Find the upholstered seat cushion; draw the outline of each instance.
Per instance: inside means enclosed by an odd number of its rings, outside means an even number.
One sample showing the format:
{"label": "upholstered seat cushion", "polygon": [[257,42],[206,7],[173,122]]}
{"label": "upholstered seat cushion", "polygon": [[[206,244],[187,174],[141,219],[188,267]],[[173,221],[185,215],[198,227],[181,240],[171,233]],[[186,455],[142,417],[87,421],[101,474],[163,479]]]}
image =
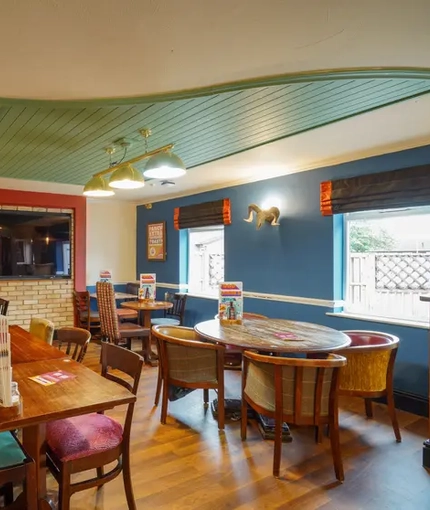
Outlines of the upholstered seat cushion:
{"label": "upholstered seat cushion", "polygon": [[143,337],[151,335],[149,329],[133,323],[119,323],[119,330],[121,338]]}
{"label": "upholstered seat cushion", "polygon": [[154,325],[161,325],[178,326],[180,325],[180,321],[177,319],[163,317],[161,318],[155,318],[151,320],[151,324]]}
{"label": "upholstered seat cushion", "polygon": [[26,457],[20,446],[17,441],[14,437],[10,432],[2,432],[0,435],[0,469],[3,469],[21,464],[25,461]]}
{"label": "upholstered seat cushion", "polygon": [[123,428],[119,423],[105,415],[95,413],[51,422],[47,424],[47,442],[49,447],[60,460],[64,462],[74,460],[85,457],[115,448],[122,442],[123,434]]}
{"label": "upholstered seat cushion", "polygon": [[121,309],[117,309],[117,316],[121,319],[137,318],[138,314],[138,312],[134,310],[122,308]]}

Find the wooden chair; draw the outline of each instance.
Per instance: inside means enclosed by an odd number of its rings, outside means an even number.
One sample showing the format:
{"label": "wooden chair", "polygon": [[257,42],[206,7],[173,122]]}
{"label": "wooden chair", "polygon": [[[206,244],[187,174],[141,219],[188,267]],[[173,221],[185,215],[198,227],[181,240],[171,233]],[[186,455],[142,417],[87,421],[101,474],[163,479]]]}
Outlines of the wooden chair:
{"label": "wooden chair", "polygon": [[390,416],[395,437],[397,442],[401,442],[401,436],[396,413],[393,390],[393,377],[394,367],[399,341],[398,337],[385,333],[370,331],[344,331],[351,339],[351,346],[339,352],[348,359],[347,365],[340,371],[339,394],[364,398],[366,417],[373,418],[372,399],[382,397],[386,397],[388,412]]}
{"label": "wooden chair", "polygon": [[65,345],[65,354],[69,356],[74,360],[81,363],[83,362],[87,349],[89,343],[91,339],[91,333],[86,329],[71,327],[62,327],[57,330],[57,334],[58,348],[61,350]]}
{"label": "wooden chair", "polygon": [[87,291],[74,291],[74,322],[76,327],[80,328],[85,329],[91,332],[100,328],[100,317],[98,312],[91,310],[90,303],[90,293]]}
{"label": "wooden chair", "polygon": [[120,323],[118,319],[113,285],[109,282],[97,282],[96,287],[99,311],[101,322],[101,331],[102,337],[112,343],[131,349],[131,342],[133,338],[141,338],[145,361],[150,358],[150,329],[136,324],[124,322]]}
{"label": "wooden chair", "polygon": [[6,316],[7,314],[9,303],[9,301],[4,299],[0,298],[0,315],[2,315]]}
{"label": "wooden chair", "polygon": [[52,345],[54,333],[54,328],[55,330],[54,324],[50,321],[46,319],[38,317],[32,317],[30,322],[30,326],[29,330],[30,334],[31,334],[41,339],[50,345]]}
{"label": "wooden chair", "polygon": [[0,432],[0,488],[2,488],[5,504],[5,508],[18,509],[19,505],[18,501],[14,502],[13,488],[13,484],[25,482],[25,507],[29,510],[37,510],[37,488],[35,463],[27,454],[13,433],[9,432]]}
{"label": "wooden chair", "polygon": [[163,389],[161,415],[161,423],[166,424],[169,389],[170,385],[187,388],[204,390],[204,403],[209,404],[209,389],[215,389],[218,393],[218,428],[223,430],[225,421],[224,402],[224,346],[202,342],[193,329],[177,326],[153,326],[152,332],[158,341],[160,357],[159,372],[159,384],[157,384],[157,393],[159,394],[162,383]]}
{"label": "wooden chair", "polygon": [[182,294],[178,293],[174,294],[169,292],[165,292],[164,300],[173,304],[172,308],[164,310],[164,317],[160,318],[155,318],[151,320],[151,324],[154,325],[182,326],[184,321],[184,316],[187,297],[187,294]]}
{"label": "wooden chair", "polygon": [[245,351],[243,355],[244,359],[244,367],[242,373],[242,390],[241,433],[242,440],[246,440],[247,416],[247,404],[259,413],[275,419],[275,431],[273,473],[274,477],[279,477],[282,445],[282,425],[285,420],[288,424],[314,426],[320,429],[324,425],[329,424],[330,437],[335,474],[338,481],[343,481],[344,474],[340,448],[338,416],[338,381],[339,369],[346,364],[346,359],[338,355],[328,355],[327,359],[308,359],[267,356]]}
{"label": "wooden chair", "polygon": [[[129,510],[136,510],[131,480],[130,461],[130,434],[135,403],[128,404],[124,426],[101,413],[96,413],[55,421],[47,424],[47,465],[59,484],[59,510],[70,510],[70,497],[76,492],[88,489],[92,487],[99,487],[117,477],[122,472],[127,502]],[[143,360],[139,355],[111,344],[103,343],[101,356],[102,366],[102,376],[123,386],[136,396],[143,364]],[[93,469],[97,469],[97,477],[78,482],[72,483],[71,475]],[[132,385],[116,375],[110,373],[110,369],[120,371],[132,378]],[[116,461],[116,465],[108,473],[104,473],[104,466]]]}
{"label": "wooden chair", "polygon": [[126,285],[126,293],[129,294],[133,294],[137,297],[138,297],[139,291],[140,286],[139,283],[132,282],[128,282]]}

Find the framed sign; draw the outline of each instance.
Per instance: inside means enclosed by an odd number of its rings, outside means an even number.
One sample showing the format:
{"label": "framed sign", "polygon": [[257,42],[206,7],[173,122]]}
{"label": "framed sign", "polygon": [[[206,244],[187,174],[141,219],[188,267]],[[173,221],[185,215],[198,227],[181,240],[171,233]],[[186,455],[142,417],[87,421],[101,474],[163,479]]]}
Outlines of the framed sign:
{"label": "framed sign", "polygon": [[165,228],[165,222],[160,222],[156,223],[147,223],[147,259],[155,261],[165,261],[166,257],[166,251]]}

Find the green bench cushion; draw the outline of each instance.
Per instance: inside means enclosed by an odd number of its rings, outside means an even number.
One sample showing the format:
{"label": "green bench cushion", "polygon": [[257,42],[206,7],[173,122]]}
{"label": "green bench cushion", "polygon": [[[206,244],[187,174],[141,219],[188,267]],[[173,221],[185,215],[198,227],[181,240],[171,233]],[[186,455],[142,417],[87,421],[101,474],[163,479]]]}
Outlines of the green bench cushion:
{"label": "green bench cushion", "polygon": [[4,469],[10,467],[21,464],[26,460],[26,457],[13,435],[9,432],[0,432],[0,469]]}

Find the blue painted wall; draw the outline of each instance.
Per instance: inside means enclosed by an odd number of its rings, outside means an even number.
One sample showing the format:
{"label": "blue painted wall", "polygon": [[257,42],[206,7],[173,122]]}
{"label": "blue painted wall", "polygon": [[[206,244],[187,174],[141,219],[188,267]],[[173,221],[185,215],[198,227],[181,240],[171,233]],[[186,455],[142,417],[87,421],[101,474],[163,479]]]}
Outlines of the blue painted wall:
{"label": "blue painted wall", "polygon": [[[142,206],[137,208],[137,274],[144,271],[157,273],[157,281],[179,284],[180,278],[179,249],[179,233],[173,227],[173,212],[175,207],[230,197],[232,206],[232,225],[225,227],[225,280],[243,281],[245,290],[331,300],[341,298],[342,288],[341,281],[342,269],[341,222],[339,217],[322,217],[319,208],[319,189],[321,181],[373,173],[430,163],[430,145],[421,148],[380,156],[268,180],[156,203],[149,210]],[[245,301],[245,311],[262,313],[268,316],[315,322],[339,329],[376,329],[399,335],[402,341],[399,351],[395,375],[395,385],[398,390],[422,396],[427,396],[428,380],[428,367],[427,330],[325,316],[328,310],[321,307],[249,299]],[[275,228],[265,225],[257,232],[255,225],[242,221],[247,215],[247,208],[250,203],[260,204],[270,197],[275,197],[280,201],[281,225]],[[150,262],[146,260],[146,226],[148,222],[157,222],[166,220],[167,244],[167,258],[165,262]],[[216,312],[216,301],[189,297],[186,318],[188,326],[212,317]]]}

